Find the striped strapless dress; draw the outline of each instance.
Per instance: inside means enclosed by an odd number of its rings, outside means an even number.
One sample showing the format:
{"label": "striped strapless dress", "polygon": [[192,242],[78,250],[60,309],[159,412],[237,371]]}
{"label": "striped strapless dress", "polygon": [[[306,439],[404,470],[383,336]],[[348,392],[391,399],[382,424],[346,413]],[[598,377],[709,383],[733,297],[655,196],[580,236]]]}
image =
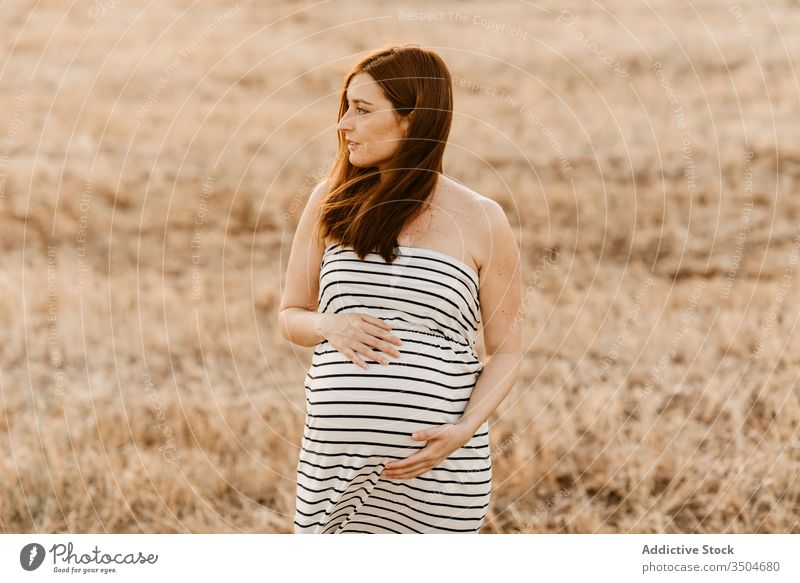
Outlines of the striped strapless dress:
{"label": "striped strapless dress", "polygon": [[390,479],[380,476],[385,464],[410,456],[426,446],[410,437],[413,432],[460,420],[483,366],[473,348],[480,319],[477,273],[455,257],[428,248],[397,246],[395,262],[387,263],[378,253],[371,253],[361,260],[351,248],[335,244],[326,247],[321,264],[318,310],[326,313],[361,312],[379,318],[392,325],[391,333],[402,340],[399,359],[386,354],[389,364],[385,367],[361,354],[369,369],[358,367],[324,340],[316,346],[304,384],[307,402],[305,427],[298,464],[294,533],[477,533],[484,520],[489,504],[492,472],[487,421],[482,424],[468,442],[434,468],[412,479]]}

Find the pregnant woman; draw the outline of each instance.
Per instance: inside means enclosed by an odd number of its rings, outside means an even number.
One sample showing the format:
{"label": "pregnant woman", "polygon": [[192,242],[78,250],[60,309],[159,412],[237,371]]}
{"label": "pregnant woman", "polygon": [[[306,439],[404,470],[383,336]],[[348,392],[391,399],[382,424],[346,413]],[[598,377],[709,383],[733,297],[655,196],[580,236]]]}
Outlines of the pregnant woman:
{"label": "pregnant woman", "polygon": [[[315,348],[305,382],[307,413],[297,470],[294,533],[477,533],[484,522],[490,500],[492,471],[487,420],[511,389],[520,369],[522,339],[516,320],[521,312],[519,252],[509,223],[500,205],[442,175],[442,158],[452,122],[452,83],[445,63],[435,52],[410,45],[384,47],[368,55],[347,74],[342,91],[338,122],[339,156],[328,177],[314,189],[299,222],[290,254],[279,316],[280,333],[292,343]],[[481,322],[487,360],[482,362],[473,348]]]}

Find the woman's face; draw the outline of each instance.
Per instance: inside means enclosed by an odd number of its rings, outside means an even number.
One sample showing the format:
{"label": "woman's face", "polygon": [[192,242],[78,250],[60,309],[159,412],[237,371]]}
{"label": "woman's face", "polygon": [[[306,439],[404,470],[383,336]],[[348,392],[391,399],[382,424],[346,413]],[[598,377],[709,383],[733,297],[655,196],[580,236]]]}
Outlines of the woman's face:
{"label": "woman's face", "polygon": [[348,142],[349,162],[357,167],[377,167],[382,169],[399,146],[410,121],[396,112],[380,87],[369,74],[361,72],[352,78],[347,91],[348,109],[337,126],[337,130],[342,131]]}

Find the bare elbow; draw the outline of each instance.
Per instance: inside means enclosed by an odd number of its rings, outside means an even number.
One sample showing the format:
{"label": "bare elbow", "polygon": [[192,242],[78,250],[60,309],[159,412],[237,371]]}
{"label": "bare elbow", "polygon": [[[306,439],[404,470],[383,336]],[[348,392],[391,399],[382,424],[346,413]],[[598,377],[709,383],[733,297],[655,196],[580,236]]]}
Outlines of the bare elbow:
{"label": "bare elbow", "polygon": [[487,356],[491,356],[503,354],[511,357],[515,357],[515,360],[521,360],[523,354],[522,343],[519,337],[509,336],[504,339],[501,342],[485,344],[485,348]]}
{"label": "bare elbow", "polygon": [[487,349],[487,357],[502,359],[508,371],[508,374],[515,379],[519,376],[523,356],[523,352],[521,346],[510,346],[508,344],[498,347],[491,350]]}

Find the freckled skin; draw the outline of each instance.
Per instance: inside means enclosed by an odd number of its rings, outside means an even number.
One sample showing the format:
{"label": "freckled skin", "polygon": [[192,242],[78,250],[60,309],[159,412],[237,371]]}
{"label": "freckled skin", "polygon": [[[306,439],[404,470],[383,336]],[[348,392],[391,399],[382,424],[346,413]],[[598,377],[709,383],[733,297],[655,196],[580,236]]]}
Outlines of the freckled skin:
{"label": "freckled skin", "polygon": [[[384,92],[368,73],[359,73],[353,77],[348,88],[348,109],[337,126],[337,130],[343,131],[346,138],[359,143],[349,151],[349,160],[355,167],[377,167],[383,170],[386,163],[404,138],[404,132],[408,130],[409,121],[395,112],[391,102],[385,97]],[[358,98],[370,103],[368,104],[356,102]]]}

